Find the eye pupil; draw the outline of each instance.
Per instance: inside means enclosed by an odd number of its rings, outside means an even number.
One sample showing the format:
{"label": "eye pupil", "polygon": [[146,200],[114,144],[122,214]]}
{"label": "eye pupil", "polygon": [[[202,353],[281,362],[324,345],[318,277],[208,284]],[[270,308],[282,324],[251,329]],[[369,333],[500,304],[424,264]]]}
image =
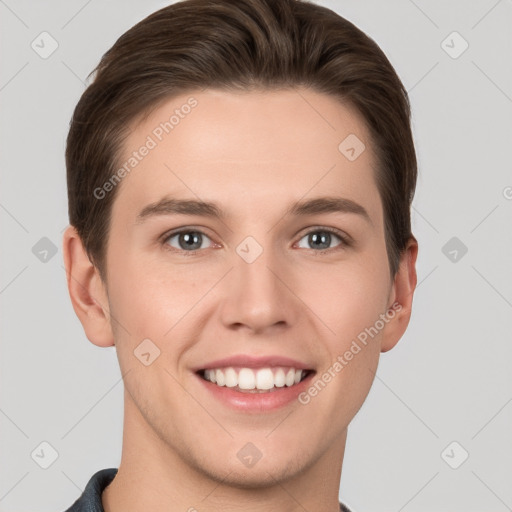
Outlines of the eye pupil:
{"label": "eye pupil", "polygon": [[323,248],[329,248],[331,241],[331,233],[318,231],[309,235],[309,241],[313,246]]}
{"label": "eye pupil", "polygon": [[[179,238],[181,247],[187,249],[199,249],[201,246],[201,234],[197,232],[188,232],[186,233],[181,233]],[[181,242],[184,241],[184,244]]]}

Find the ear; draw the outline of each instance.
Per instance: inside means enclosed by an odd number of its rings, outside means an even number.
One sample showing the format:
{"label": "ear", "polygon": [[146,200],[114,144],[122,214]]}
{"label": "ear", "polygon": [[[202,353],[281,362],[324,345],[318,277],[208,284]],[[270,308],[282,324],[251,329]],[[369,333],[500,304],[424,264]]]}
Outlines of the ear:
{"label": "ear", "polygon": [[97,346],[105,347],[114,345],[114,339],[110,322],[110,313],[108,307],[108,297],[105,286],[95,266],[91,263],[76,229],[72,226],[67,226],[63,236],[63,254],[67,279],[67,284],[73,308],[81,323],[88,339]]}
{"label": "ear", "polygon": [[405,332],[409,323],[412,307],[413,297],[417,282],[416,265],[418,246],[416,239],[412,236],[409,240],[400,260],[400,264],[393,283],[390,295],[390,300],[388,304],[388,310],[395,311],[394,317],[386,324],[381,341],[381,352],[386,352],[392,349],[398,342]]}

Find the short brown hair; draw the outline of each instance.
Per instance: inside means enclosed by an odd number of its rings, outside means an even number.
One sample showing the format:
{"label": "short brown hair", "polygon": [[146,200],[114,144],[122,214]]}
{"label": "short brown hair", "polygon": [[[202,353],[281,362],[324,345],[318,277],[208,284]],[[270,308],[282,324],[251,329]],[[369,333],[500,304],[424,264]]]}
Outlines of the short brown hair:
{"label": "short brown hair", "polygon": [[106,251],[112,205],[119,186],[99,201],[93,191],[110,178],[115,172],[129,124],[148,113],[165,100],[192,90],[210,88],[251,90],[257,88],[271,90],[304,86],[337,98],[355,107],[362,115],[369,129],[378,166],[375,179],[383,203],[386,245],[391,276],[395,277],[401,256],[411,236],[410,209],[416,185],[417,164],[410,124],[410,107],[407,93],[390,62],[375,42],[350,22],[327,8],[301,0],[185,0],[170,5],[152,14],[124,33],[104,55],[94,71],[95,77],[80,99],[73,114],[67,139],[66,160],[70,224],[76,228],[91,261],[106,282]]}

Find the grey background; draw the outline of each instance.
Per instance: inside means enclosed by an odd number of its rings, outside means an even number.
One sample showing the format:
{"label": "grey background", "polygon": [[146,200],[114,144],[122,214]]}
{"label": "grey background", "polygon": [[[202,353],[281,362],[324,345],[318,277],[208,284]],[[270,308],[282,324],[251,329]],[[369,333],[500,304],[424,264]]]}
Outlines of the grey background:
{"label": "grey background", "polygon": [[[369,397],[350,426],[339,497],[355,512],[512,511],[512,359],[511,334],[512,188],[510,149],[512,141],[512,1],[341,0],[318,2],[339,12],[374,38],[389,57],[410,93],[420,174],[412,215],[413,229],[420,245],[417,267],[419,280],[410,327],[395,349],[383,355]],[[121,33],[168,1],[70,1],[0,0],[0,97],[1,163],[0,220],[2,233],[0,277],[1,325],[0,386],[1,463],[0,510],[14,512],[64,510],[77,498],[94,471],[119,465],[121,451],[123,386],[114,348],[101,349],[88,342],[68,298],[61,248],[62,231],[68,223],[64,159],[65,139],[72,110],[84,89],[86,76]],[[58,451],[58,459],[47,469],[42,469],[30,455],[45,440]],[[45,60],[30,47],[43,30],[49,32],[60,46]],[[448,55],[441,43],[456,30],[470,45],[457,59]],[[453,236],[469,251],[451,262],[453,247],[443,248]],[[463,42],[452,37],[443,44],[458,53]],[[459,463],[463,448],[470,456],[457,470],[444,462]],[[453,451],[443,452],[453,440],[460,444]],[[57,254],[40,257],[53,245]]]}

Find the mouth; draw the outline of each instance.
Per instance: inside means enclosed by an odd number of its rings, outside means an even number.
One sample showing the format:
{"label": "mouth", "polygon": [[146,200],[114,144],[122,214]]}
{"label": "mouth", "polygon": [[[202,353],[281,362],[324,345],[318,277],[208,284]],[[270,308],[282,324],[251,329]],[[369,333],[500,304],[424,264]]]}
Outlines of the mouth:
{"label": "mouth", "polygon": [[198,370],[196,374],[204,380],[218,387],[225,387],[240,393],[253,394],[260,394],[271,393],[296,386],[315,373],[314,369],[301,369],[283,366],[254,368],[230,366],[229,367],[211,368]]}

